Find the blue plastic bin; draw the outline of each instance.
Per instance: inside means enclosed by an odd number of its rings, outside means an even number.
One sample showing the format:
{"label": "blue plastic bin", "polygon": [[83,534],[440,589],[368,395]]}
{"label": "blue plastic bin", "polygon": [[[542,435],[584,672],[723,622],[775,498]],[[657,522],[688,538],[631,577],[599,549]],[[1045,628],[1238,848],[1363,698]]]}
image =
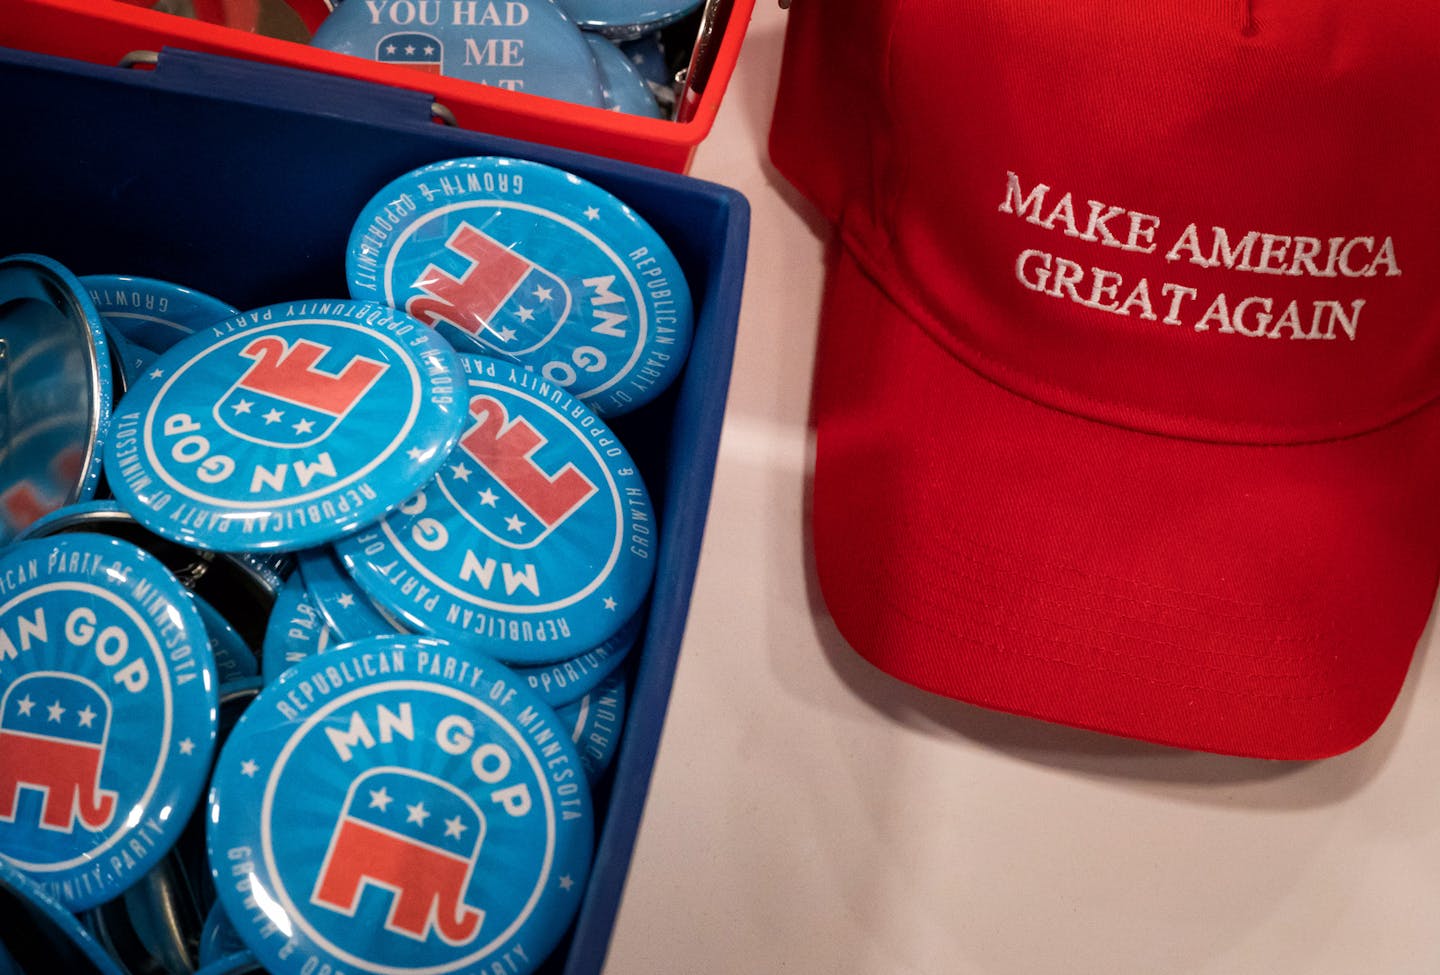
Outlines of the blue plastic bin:
{"label": "blue plastic bin", "polygon": [[78,274],[123,273],[174,280],[247,308],[284,300],[345,296],[344,252],[351,223],[369,197],[393,178],[419,165],[463,155],[506,154],[563,167],[604,187],[632,206],[668,240],[686,272],[698,308],[694,347],[681,380],[659,400],[614,424],[643,469],[658,508],[661,534],[652,607],[639,658],[623,742],[610,782],[597,795],[599,830],[594,871],[572,934],[543,971],[578,975],[601,970],[645,801],[679,653],[709,499],[733,353],[748,237],[749,205],[737,192],[682,176],[442,126],[431,121],[429,96],[345,79],[167,49],[155,71],[134,71],[0,48],[0,103],[6,135],[0,170],[8,201],[0,225],[0,253],[39,252],[60,260]]}

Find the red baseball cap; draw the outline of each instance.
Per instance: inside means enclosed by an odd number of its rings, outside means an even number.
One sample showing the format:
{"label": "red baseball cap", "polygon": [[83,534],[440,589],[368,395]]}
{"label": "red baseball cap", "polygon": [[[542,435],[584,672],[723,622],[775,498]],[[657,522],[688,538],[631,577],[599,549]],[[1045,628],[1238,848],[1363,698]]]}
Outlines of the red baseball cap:
{"label": "red baseball cap", "polygon": [[775,165],[835,224],[812,403],[817,435],[812,534],[822,595],[841,632],[857,651],[888,673],[930,691],[991,708],[1174,746],[1248,756],[1307,760],[1343,752],[1371,736],[1393,704],[1434,601],[1440,555],[1440,9],[1431,1],[1071,0],[793,0],[770,150]]}

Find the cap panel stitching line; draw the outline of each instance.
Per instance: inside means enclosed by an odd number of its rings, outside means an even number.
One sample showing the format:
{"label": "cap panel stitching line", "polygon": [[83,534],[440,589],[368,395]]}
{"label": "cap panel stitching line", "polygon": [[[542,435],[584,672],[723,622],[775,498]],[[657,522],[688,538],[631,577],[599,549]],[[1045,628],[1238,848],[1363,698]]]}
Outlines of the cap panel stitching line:
{"label": "cap panel stitching line", "polygon": [[[1303,695],[1227,687],[1175,680],[1168,680],[1090,661],[1064,659],[1033,651],[1021,650],[941,627],[928,620],[914,617],[897,606],[897,612],[913,622],[936,633],[1010,657],[1058,665],[1087,673],[1114,676],[1157,687],[1220,694],[1247,699],[1298,702],[1326,700],[1337,697],[1342,690],[1338,687]],[[1107,649],[1046,636],[1028,634],[1016,629],[1021,636],[1035,636],[1047,642],[1082,647],[1115,656],[1126,656]],[[1238,678],[1285,679],[1244,671],[1228,671],[1204,666],[1203,670]],[[1347,686],[1363,685],[1374,681],[1352,679],[1347,681]]]}
{"label": "cap panel stitching line", "polygon": [[[1397,407],[1397,412],[1362,429],[1334,435],[1281,440],[1231,435],[1225,439],[1176,433],[1122,422],[1115,418],[1084,412],[1075,407],[1058,405],[1015,386],[1011,376],[1059,398],[1070,395],[1068,390],[1047,379],[1019,372],[962,342],[933,316],[908,288],[900,274],[879,275],[879,269],[894,270],[874,253],[855,219],[845,219],[839,229],[842,243],[872,283],[902,315],[924,332],[947,355],[983,379],[1024,400],[1051,411],[1131,433],[1156,437],[1169,441],[1208,444],[1213,446],[1261,449],[1284,449],[1338,443],[1368,436],[1408,420],[1440,403],[1440,391],[1428,394],[1420,400]],[[1084,407],[1110,409],[1133,416],[1156,415],[1165,422],[1187,418],[1115,404],[1097,404],[1085,398]],[[889,231],[873,226],[873,220],[866,229],[889,236]]]}
{"label": "cap panel stitching line", "polygon": [[[894,147],[899,140],[894,139],[893,108],[896,104],[895,66],[894,51],[896,37],[903,19],[908,0],[894,0],[894,6],[888,21],[888,29],[881,55],[882,61],[878,73],[883,94],[884,112],[874,114],[876,128],[883,122],[888,132],[872,131],[871,144],[880,149],[872,175],[874,182],[868,191],[875,206],[870,211],[881,217],[881,202],[885,201],[881,230],[888,240],[892,235],[893,214],[904,194],[900,192],[883,193],[881,188],[892,185],[898,187],[906,185],[907,154],[896,152]],[[886,175],[881,175],[881,157]]]}
{"label": "cap panel stitching line", "polygon": [[1239,29],[1241,35],[1248,38],[1258,34],[1258,24],[1254,17],[1253,0],[1237,0]]}
{"label": "cap panel stitching line", "polygon": [[[1083,578],[1155,591],[1159,593],[1258,609],[1266,608],[1265,602],[1249,603],[1222,595],[1147,582],[1085,568],[1076,564],[1047,560],[1038,555],[1028,560],[1034,565],[1077,575]],[[1196,608],[1109,591],[1091,590],[1077,586],[1077,591],[1116,597],[1141,605],[1182,612],[1190,612],[1210,618],[1217,617],[1236,622],[1276,624],[1301,622],[1304,618],[1291,615],[1252,615],[1222,611],[1210,606]],[[1053,584],[1037,576],[1028,575],[1024,570],[984,563],[966,551],[964,547],[979,548],[1009,560],[1015,559],[1013,553],[975,537],[955,532],[951,526],[945,526],[948,530],[944,541],[949,551],[963,556],[986,569],[1004,572],[1048,586]]]}
{"label": "cap panel stitching line", "polygon": [[[1336,697],[1340,692],[1340,687],[1305,695],[1288,695],[1280,693],[1259,691],[1251,692],[1190,682],[1166,680],[1088,661],[1065,659],[1031,651],[1020,650],[938,625],[928,618],[916,616],[901,605],[888,598],[882,590],[880,596],[896,613],[909,621],[933,632],[1015,658],[1035,660],[1050,664],[1056,664],[1084,672],[1117,676],[1158,687],[1226,694],[1237,697],[1281,701],[1313,701]],[[1025,637],[1036,638],[1049,643],[1092,650],[1108,656],[1143,660],[1168,661],[1169,657],[1126,655],[1112,649],[1042,634],[1033,634],[997,620],[1001,627]],[[1283,680],[1288,678],[1241,670],[1231,671],[1201,665],[1200,669],[1230,677],[1249,677]],[[1347,687],[1375,682],[1366,675],[1347,677]]]}
{"label": "cap panel stitching line", "polygon": [[[1161,651],[1147,654],[1129,653],[1098,643],[1046,634],[1022,627],[1013,622],[1014,616],[1012,612],[1005,618],[995,614],[990,623],[1020,636],[1101,653],[1113,657],[1170,664],[1175,654]],[[1037,613],[1030,613],[1019,619],[1031,623],[1064,627],[1079,631],[1113,636],[1159,650],[1166,647],[1187,653],[1216,656],[1239,663],[1250,661],[1257,663],[1265,659],[1243,654],[1228,654],[1223,651],[1214,651],[1198,646],[1186,646],[1167,641],[1091,629],[1075,624],[1061,622]],[[1206,672],[1230,676],[1235,675],[1283,681],[1296,681],[1304,676],[1301,672],[1256,670],[1251,667],[1231,668],[1215,663],[1190,662],[1186,665]],[[993,611],[1002,609],[982,596],[962,590],[952,590],[957,595],[966,596],[984,609]],[[923,598],[919,600],[938,607],[940,600]]]}
{"label": "cap panel stitching line", "polygon": [[[1009,568],[991,566],[963,553],[956,553],[983,572],[987,570],[998,571],[1032,584],[1038,589],[1081,596],[1096,596],[1123,600],[1161,609],[1189,613],[1205,617],[1204,623],[1219,619],[1231,622],[1250,622],[1277,625],[1300,621],[1293,618],[1278,618],[1274,619],[1235,617],[1203,610],[1169,606],[1161,603],[1151,603],[1101,589],[1089,589],[1082,586],[1049,582]],[[1130,615],[1087,603],[1088,610],[1147,627],[1186,631],[1196,628],[1185,624]],[[1308,643],[1334,638],[1340,635],[1338,631],[1301,630],[1292,634],[1278,634],[1266,638],[1275,643]],[[984,588],[1001,591],[1001,585],[985,575],[952,568],[951,574]],[[1099,631],[1089,627],[1082,628],[1128,639],[1140,639],[1181,649],[1196,649],[1190,645],[1146,637],[1141,638],[1115,630]],[[1247,658],[1255,655],[1207,649],[1206,653]],[[1080,629],[1079,625],[1063,621],[1040,618],[1045,622]]]}

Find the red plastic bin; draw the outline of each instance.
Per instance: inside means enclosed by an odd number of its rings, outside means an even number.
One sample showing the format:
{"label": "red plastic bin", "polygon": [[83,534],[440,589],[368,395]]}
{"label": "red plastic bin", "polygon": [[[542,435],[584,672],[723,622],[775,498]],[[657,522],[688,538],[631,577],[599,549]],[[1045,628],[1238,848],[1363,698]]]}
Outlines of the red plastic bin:
{"label": "red plastic bin", "polygon": [[428,94],[451,112],[460,128],[580,151],[675,172],[687,172],[696,148],[709,132],[738,57],[743,37],[753,10],[754,0],[734,0],[711,75],[691,119],[681,122],[643,118],[500,89],[380,63],[151,10],[115,0],[0,0],[0,46],[43,52],[106,65],[116,65],[133,52],[175,47],[358,79]]}

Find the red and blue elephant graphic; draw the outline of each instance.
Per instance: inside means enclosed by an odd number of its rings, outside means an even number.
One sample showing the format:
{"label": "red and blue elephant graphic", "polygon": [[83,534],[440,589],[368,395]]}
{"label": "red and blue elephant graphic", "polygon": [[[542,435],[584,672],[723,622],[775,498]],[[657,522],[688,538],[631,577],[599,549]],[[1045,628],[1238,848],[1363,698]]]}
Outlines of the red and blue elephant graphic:
{"label": "red and blue elephant graphic", "polygon": [[24,675],[10,684],[0,699],[0,821],[16,822],[21,792],[28,790],[41,794],[40,828],[71,834],[77,821],[86,829],[97,832],[106,829],[115,817],[117,793],[100,787],[111,721],[111,703],[100,686],[83,677],[66,673],[43,671]]}
{"label": "red and blue elephant graphic", "polygon": [[397,767],[382,767],[364,772],[350,785],[310,902],[348,916],[354,916],[367,883],[391,893],[385,929],[424,942],[434,933],[451,946],[466,944],[477,936],[486,912],[464,902],[485,835],[485,818],[473,800],[451,784],[425,773]]}

